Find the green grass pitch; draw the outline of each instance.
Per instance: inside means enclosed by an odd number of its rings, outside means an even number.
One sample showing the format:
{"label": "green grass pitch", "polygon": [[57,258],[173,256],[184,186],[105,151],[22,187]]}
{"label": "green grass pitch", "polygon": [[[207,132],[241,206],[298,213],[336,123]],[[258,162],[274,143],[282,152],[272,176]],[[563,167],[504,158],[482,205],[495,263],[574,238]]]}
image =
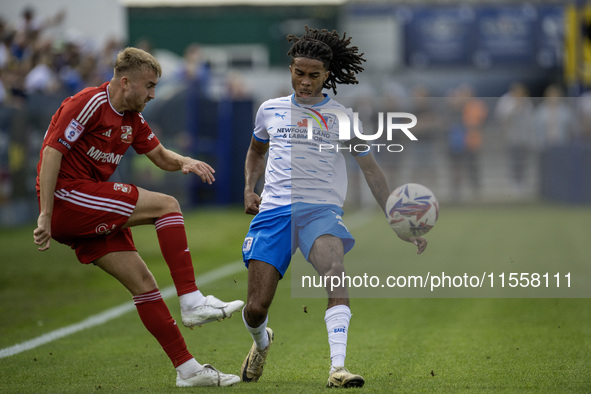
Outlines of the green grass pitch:
{"label": "green grass pitch", "polygon": [[[364,376],[367,384],[361,390],[369,392],[478,392],[591,393],[591,302],[589,298],[381,298],[353,298],[346,367]],[[411,246],[397,241],[377,212],[356,226],[346,222],[357,239],[356,248],[345,257],[349,272],[372,252],[375,259],[387,259],[392,266],[451,266],[477,273],[497,264],[497,270],[505,270],[525,259],[550,270],[563,260],[589,265],[590,248],[588,227],[591,211],[588,207],[533,206],[442,208],[440,220],[428,238],[431,244],[423,256],[415,256]],[[175,392],[173,367],[153,337],[145,330],[134,310],[113,320],[15,355],[0,358],[0,392],[12,393],[117,392]],[[0,231],[0,350],[72,324],[123,303],[131,303],[131,298],[124,288],[96,267],[79,265],[70,249],[54,242],[49,252],[39,253],[32,241],[33,226]],[[199,392],[324,392],[330,362],[324,322],[325,298],[292,298],[290,274],[281,282],[268,320],[276,335],[260,382],[223,389],[199,389]],[[197,276],[241,259],[241,243],[251,218],[235,209],[197,211],[186,215],[186,224]],[[230,319],[192,330],[180,327],[191,352],[201,363],[210,363],[226,373],[237,373],[252,341],[238,315]],[[173,284],[161,256],[153,227],[134,228],[134,238],[141,254],[163,289]],[[246,298],[246,269],[201,287],[203,292],[224,299]],[[176,296],[166,299],[174,318],[181,321]],[[299,255],[292,264],[305,264]]]}

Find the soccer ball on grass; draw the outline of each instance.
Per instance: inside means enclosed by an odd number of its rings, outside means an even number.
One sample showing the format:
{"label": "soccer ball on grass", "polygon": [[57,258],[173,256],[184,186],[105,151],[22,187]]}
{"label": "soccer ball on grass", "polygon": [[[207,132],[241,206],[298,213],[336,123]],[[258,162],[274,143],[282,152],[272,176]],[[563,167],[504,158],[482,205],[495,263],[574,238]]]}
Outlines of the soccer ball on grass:
{"label": "soccer ball on grass", "polygon": [[426,187],[422,185],[414,183],[407,183],[396,188],[389,196],[386,205],[386,213],[388,222],[394,231],[399,235],[405,237],[415,237],[424,235],[432,229],[438,219],[439,209],[439,204],[434,194]]}

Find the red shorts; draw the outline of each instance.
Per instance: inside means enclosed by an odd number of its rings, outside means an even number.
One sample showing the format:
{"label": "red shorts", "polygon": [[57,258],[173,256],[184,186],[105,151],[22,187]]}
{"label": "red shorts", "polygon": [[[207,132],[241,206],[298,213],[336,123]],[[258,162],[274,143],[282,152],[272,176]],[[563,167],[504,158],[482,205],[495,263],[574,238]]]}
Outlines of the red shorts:
{"label": "red shorts", "polygon": [[136,186],[129,184],[106,182],[75,181],[70,183],[61,182],[55,193],[51,228],[52,236],[56,241],[68,245],[74,250],[79,261],[84,264],[89,264],[110,252],[123,251],[136,251],[133,241],[130,228],[120,229],[128,220],[135,208],[139,194]]}

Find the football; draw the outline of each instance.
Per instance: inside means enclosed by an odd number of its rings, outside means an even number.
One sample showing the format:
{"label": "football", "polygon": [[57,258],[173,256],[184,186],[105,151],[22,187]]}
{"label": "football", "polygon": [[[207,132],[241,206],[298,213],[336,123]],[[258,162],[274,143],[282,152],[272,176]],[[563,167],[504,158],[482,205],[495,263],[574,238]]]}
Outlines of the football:
{"label": "football", "polygon": [[427,187],[420,184],[412,183],[407,183],[396,188],[389,196],[386,205],[386,213],[388,222],[393,230],[400,236],[411,237],[422,236],[431,230],[437,221],[439,212],[439,204],[434,194]]}

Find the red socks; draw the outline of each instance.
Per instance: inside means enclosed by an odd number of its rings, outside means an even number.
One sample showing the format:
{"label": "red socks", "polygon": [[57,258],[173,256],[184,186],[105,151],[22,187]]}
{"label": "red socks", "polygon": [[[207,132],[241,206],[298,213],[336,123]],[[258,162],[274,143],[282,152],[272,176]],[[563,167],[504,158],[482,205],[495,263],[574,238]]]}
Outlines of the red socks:
{"label": "red socks", "polygon": [[[171,213],[161,217],[155,222],[155,226],[162,254],[169,268],[178,296],[198,291],[195,281],[195,276],[191,257],[188,246],[182,213]],[[172,317],[158,289],[142,294],[133,297],[140,318],[147,329],[158,341],[172,362],[175,368],[193,358],[187,349],[186,344],[175,321]]]}
{"label": "red socks", "polygon": [[175,287],[179,296],[185,294],[198,290],[195,281],[195,276],[191,257],[188,246],[183,217],[181,213],[170,213],[161,217],[155,222],[155,226],[162,254],[170,270]]}
{"label": "red socks", "polygon": [[147,329],[158,341],[172,362],[175,368],[194,357],[189,353],[185,342],[176,323],[172,317],[163,299],[159,290],[155,290],[142,294],[133,297],[134,302],[141,320]]}

